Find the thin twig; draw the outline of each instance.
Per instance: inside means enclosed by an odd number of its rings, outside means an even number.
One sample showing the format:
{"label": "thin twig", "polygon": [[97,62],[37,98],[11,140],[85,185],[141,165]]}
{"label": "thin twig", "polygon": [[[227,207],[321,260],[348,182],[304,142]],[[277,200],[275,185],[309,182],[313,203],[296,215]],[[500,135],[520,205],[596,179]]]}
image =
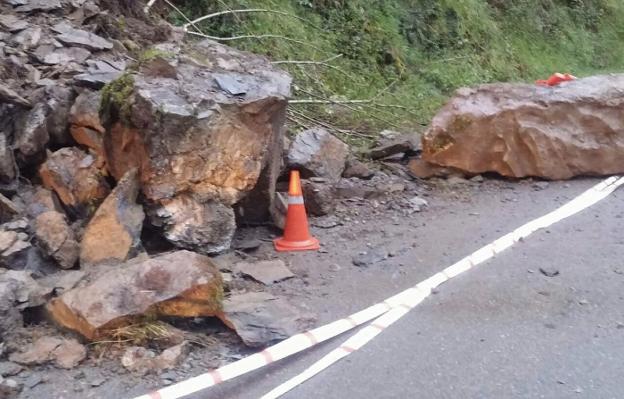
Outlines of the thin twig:
{"label": "thin twig", "polygon": [[272,64],[319,64],[323,65],[343,56],[343,54],[338,54],[336,55],[331,57],[325,60],[319,61],[293,61],[287,60],[277,61],[273,61]]}
{"label": "thin twig", "polygon": [[348,73],[340,68],[325,62],[307,61],[274,61],[276,62],[272,62],[272,64],[277,65],[291,64],[298,65],[316,65],[325,67],[331,69],[335,70],[352,79],[354,78]]}
{"label": "thin twig", "polygon": [[[206,15],[196,19],[191,22],[194,23],[198,23],[208,19],[214,18],[220,16],[229,14],[252,13],[271,13],[289,17],[302,21],[306,23],[319,30],[321,29],[313,24],[309,21],[304,18],[282,11],[266,9],[240,9],[236,10],[230,10],[222,11]],[[186,30],[191,23],[187,23],[182,27]]]}
{"label": "thin twig", "polygon": [[[351,110],[355,112],[362,112],[364,111],[351,106],[347,103],[341,103],[311,92],[301,88],[297,90],[305,93],[309,95],[323,100],[330,101],[335,104],[346,108]],[[399,129],[399,125],[371,113],[367,113],[367,115],[382,122],[386,124],[394,127]]]}
{"label": "thin twig", "polygon": [[292,122],[296,124],[305,129],[309,129],[310,127],[296,118],[294,116],[290,115],[291,116],[287,116],[287,119]]}
{"label": "thin twig", "polygon": [[164,0],[165,2],[177,12],[192,26],[198,31],[196,32],[202,33],[203,35],[203,31],[194,23],[176,6],[168,0]]}
{"label": "thin twig", "polygon": [[338,132],[342,134],[357,136],[362,138],[371,139],[376,138],[373,136],[351,130],[341,129],[335,126],[328,123],[311,117],[301,112],[300,112],[291,109],[287,112],[290,112],[301,117],[302,118],[318,125],[334,131]]}
{"label": "thin twig", "polygon": [[372,96],[372,100],[374,100],[380,97],[385,93],[389,91],[398,81],[398,79],[396,79],[393,81],[386,87],[382,90],[377,93],[373,98]]}
{"label": "thin twig", "polygon": [[292,104],[367,104],[372,102],[372,100],[328,100],[306,99],[300,99],[298,100],[290,100],[289,103]]}
{"label": "thin twig", "polygon": [[197,32],[187,31],[187,33],[198,36],[217,41],[230,41],[248,39],[278,39],[310,47],[320,52],[326,53],[326,51],[320,49],[312,44],[280,35],[267,34],[257,35],[246,35],[230,37],[218,37],[212,36]]}

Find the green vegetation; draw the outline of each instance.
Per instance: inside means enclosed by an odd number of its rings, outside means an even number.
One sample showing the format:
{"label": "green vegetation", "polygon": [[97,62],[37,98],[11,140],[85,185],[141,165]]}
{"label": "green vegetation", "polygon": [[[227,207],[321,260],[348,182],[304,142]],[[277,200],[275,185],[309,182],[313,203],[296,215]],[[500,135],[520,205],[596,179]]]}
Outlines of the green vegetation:
{"label": "green vegetation", "polygon": [[175,54],[155,48],[151,47],[143,51],[139,56],[139,62],[141,63],[145,62],[150,61],[156,58],[172,58]]}
{"label": "green vegetation", "polygon": [[117,79],[105,85],[102,90],[102,94],[99,111],[100,115],[109,115],[111,110],[113,111],[122,118],[129,119],[130,107],[128,100],[134,88],[134,79],[130,72],[124,74]]}
{"label": "green vegetation", "polygon": [[[224,43],[266,55],[273,61],[322,61],[337,55],[341,56],[328,62],[332,67],[310,64],[282,64],[295,78],[294,98],[343,100],[350,99],[374,99],[373,103],[347,105],[292,104],[290,117],[293,125],[309,123],[311,118],[360,133],[373,134],[384,128],[421,129],[455,89],[461,86],[496,81],[531,81],[548,76],[555,71],[570,72],[578,76],[621,70],[624,65],[624,3],[620,0],[268,0],[184,0],[176,2],[187,16],[194,18],[222,10],[260,8],[280,11],[302,18],[306,21],[281,14],[262,12],[224,15],[199,23],[201,30],[209,35],[222,37],[271,34],[282,37],[240,39]],[[178,24],[186,23],[180,15],[172,11],[171,19]],[[401,105],[405,109],[386,105]]]}

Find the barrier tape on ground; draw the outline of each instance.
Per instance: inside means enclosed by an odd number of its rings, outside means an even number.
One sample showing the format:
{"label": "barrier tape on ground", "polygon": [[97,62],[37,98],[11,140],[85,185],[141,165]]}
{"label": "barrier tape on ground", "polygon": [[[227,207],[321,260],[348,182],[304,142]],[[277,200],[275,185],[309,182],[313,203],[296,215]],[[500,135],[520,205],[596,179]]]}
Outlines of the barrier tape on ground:
{"label": "barrier tape on ground", "polygon": [[[511,233],[486,246],[434,276],[392,297],[345,318],[303,333],[295,335],[258,353],[198,376],[134,399],[179,399],[266,366],[342,334],[375,319],[372,324],[362,330],[321,361],[304,372],[307,378],[297,377],[267,394],[266,398],[277,397],[364,345],[422,301],[439,285],[481,263],[526,237],[535,231],[582,210],[610,194],[618,186],[624,184],[624,179],[611,178],[606,180],[552,213],[525,225]],[[581,204],[573,204],[583,197]],[[590,205],[582,204],[595,199]],[[599,199],[593,198],[608,192]],[[300,381],[294,385],[290,381]],[[276,396],[273,392],[283,392]],[[557,221],[548,223],[552,219]]]}
{"label": "barrier tape on ground", "polygon": [[400,319],[432,293],[432,289],[454,277],[467,271],[473,267],[488,260],[494,256],[521,241],[536,231],[550,226],[587,208],[604,199],[624,183],[624,178],[613,177],[602,182],[551,213],[530,222],[489,244],[444,270],[421,283],[412,289],[405,291],[405,295],[402,299],[406,306],[393,308],[375,320],[303,372],[277,387],[265,395],[260,399],[277,399],[294,388],[326,369],[343,358],[360,349],[392,324]]}

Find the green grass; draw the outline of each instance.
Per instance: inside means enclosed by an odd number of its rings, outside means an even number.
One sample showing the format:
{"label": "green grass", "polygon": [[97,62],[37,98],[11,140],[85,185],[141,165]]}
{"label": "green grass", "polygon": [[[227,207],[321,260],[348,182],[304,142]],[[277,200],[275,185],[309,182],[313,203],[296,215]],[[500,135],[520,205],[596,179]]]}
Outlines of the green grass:
{"label": "green grass", "polygon": [[[300,17],[306,21],[274,13],[232,14],[208,20],[200,24],[202,31],[215,36],[274,34],[297,40],[304,44],[277,38],[236,40],[226,43],[239,48],[267,55],[272,61],[322,61],[338,54],[343,55],[331,62],[332,68],[315,65],[285,64],[281,66],[293,75],[295,83],[294,98],[367,99],[375,98],[374,104],[354,104],[350,106],[297,104],[291,105],[291,130],[295,131],[308,122],[302,115],[346,129],[373,136],[383,129],[421,130],[457,87],[495,81],[531,81],[548,76],[555,71],[572,73],[579,76],[624,70],[624,2],[619,0],[297,0],[184,0],[176,2],[189,17],[196,17],[221,10],[259,8],[277,10]],[[170,18],[179,25],[185,21],[173,11]],[[362,141],[361,137],[346,134],[346,138],[354,142]],[[405,107],[383,107],[379,104]]]}

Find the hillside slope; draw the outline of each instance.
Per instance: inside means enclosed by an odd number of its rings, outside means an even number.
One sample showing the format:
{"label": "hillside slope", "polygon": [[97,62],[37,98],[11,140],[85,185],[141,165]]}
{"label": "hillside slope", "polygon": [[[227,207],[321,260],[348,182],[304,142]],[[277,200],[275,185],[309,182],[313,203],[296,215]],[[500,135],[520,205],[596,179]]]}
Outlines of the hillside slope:
{"label": "hillside slope", "polygon": [[[219,11],[242,9],[267,9],[281,12],[228,13],[197,24],[204,34],[223,38],[246,35],[256,36],[223,41],[233,46],[265,54],[275,61],[327,61],[326,65],[305,63],[285,63],[281,65],[294,75],[296,84],[295,98],[314,101],[375,100],[364,103],[318,105],[307,102],[292,104],[291,119],[293,126],[304,126],[319,120],[355,132],[374,135],[381,128],[418,129],[427,123],[438,108],[457,87],[495,81],[530,81],[550,75],[553,71],[571,72],[579,76],[624,69],[624,23],[624,2],[617,0],[380,0],[184,0],[175,2],[187,16],[193,18]],[[170,17],[177,25],[185,22],[178,12],[172,11]],[[356,133],[346,135],[352,139],[362,137]]]}

